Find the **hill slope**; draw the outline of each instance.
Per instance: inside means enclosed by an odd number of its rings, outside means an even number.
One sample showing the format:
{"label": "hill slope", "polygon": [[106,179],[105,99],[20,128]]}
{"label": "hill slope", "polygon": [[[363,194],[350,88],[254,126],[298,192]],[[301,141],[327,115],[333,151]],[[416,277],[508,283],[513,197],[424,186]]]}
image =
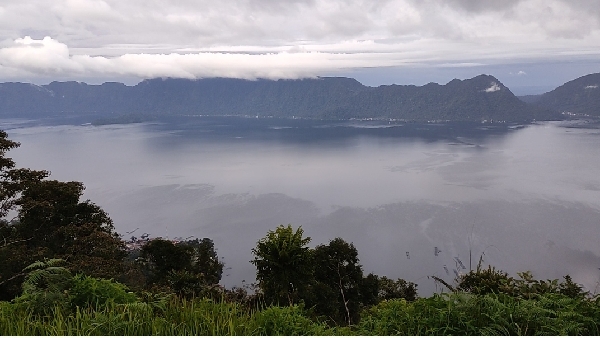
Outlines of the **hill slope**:
{"label": "hill slope", "polygon": [[535,103],[540,106],[577,115],[581,115],[600,116],[600,73],[595,73],[584,76],[568,82],[547,93],[541,95]]}
{"label": "hill slope", "polygon": [[47,116],[91,113],[111,116],[134,113],[162,115],[185,114],[220,115],[259,115],[263,116],[342,119],[353,118],[379,118],[422,121],[441,120],[464,121],[522,121],[558,119],[559,115],[548,110],[528,105],[520,100],[494,77],[487,75],[481,75],[467,80],[454,80],[445,85],[431,83],[421,87],[396,85],[375,87],[368,87],[351,78],[326,78],[295,80],[260,80],[254,81],[218,78],[195,80],[173,79],[159,79],[145,80],[134,86],[126,86],[120,83],[105,83],[101,85],[89,85],[77,82],[55,82],[42,86],[19,83],[0,83],[0,117],[43,117]]}

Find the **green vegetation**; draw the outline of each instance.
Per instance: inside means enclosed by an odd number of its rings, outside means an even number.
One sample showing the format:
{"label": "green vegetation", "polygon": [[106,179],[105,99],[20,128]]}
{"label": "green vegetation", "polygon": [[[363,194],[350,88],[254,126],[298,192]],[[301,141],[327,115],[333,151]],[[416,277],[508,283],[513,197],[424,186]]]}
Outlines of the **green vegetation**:
{"label": "green vegetation", "polygon": [[109,302],[97,307],[78,307],[69,311],[56,307],[42,315],[31,312],[16,303],[0,302],[0,334],[5,335],[596,335],[600,334],[598,323],[600,316],[600,307],[597,301],[586,299],[575,299],[559,294],[544,295],[535,300],[520,299],[502,294],[475,295],[467,293],[452,293],[417,299],[413,302],[397,299],[385,301],[363,311],[361,321],[353,326],[331,326],[319,319],[312,316],[309,311],[297,305],[284,307],[273,306],[260,309],[248,309],[237,303],[196,298],[189,300],[172,297],[154,303],[136,302],[121,304]]}
{"label": "green vegetation", "polygon": [[268,303],[277,304],[287,304],[291,306],[297,303],[299,299],[306,297],[307,287],[311,282],[313,271],[311,252],[307,245],[311,239],[302,237],[304,231],[300,228],[294,231],[290,224],[286,227],[280,226],[274,231],[269,231],[266,237],[259,241],[256,248],[251,251],[256,256],[252,262],[257,268],[257,279]]}
{"label": "green vegetation", "polygon": [[165,288],[176,293],[181,297],[190,298],[203,295],[211,291],[211,287],[215,285],[220,281],[223,270],[224,264],[218,260],[213,241],[207,238],[180,242],[176,244],[168,240],[157,238],[146,243],[141,249],[140,255],[136,261],[136,267],[143,270],[145,277],[145,288]]}
{"label": "green vegetation", "polygon": [[596,117],[600,116],[600,73],[586,75],[568,82],[547,93],[540,95],[534,103],[539,106],[555,110],[560,112],[564,112],[572,116],[589,116]]}
{"label": "green vegetation", "polygon": [[600,335],[600,298],[586,292],[567,275],[563,280],[537,280],[527,271],[515,277],[493,267],[478,267],[450,282],[431,276],[437,281],[445,285],[450,292],[429,297],[418,297],[416,283],[364,273],[355,246],[339,238],[312,248],[302,228],[281,225],[261,239],[252,251],[257,272],[258,288],[253,292],[243,288],[226,289],[219,285],[225,264],[219,261],[213,241],[207,238],[178,241],[144,238],[137,246],[126,248],[126,244],[114,230],[111,220],[103,210],[89,201],[80,201],[83,185],[78,182],[47,181],[48,172],[15,168],[14,162],[4,154],[19,144],[7,140],[5,132],[0,132],[0,217],[15,213],[15,219],[0,221],[0,335]]}
{"label": "green vegetation", "polygon": [[30,116],[46,117],[58,114],[62,116],[92,114],[99,117],[92,124],[134,123],[151,120],[156,117],[174,115],[254,116],[287,118],[347,119],[358,118],[393,119],[409,121],[445,121],[498,122],[502,121],[525,122],[535,120],[554,120],[562,118],[551,105],[548,109],[526,104],[519,99],[495,77],[483,74],[470,79],[460,80],[456,79],[444,85],[432,83],[423,86],[405,85],[384,85],[377,87],[368,87],[351,78],[335,77],[324,77],[316,79],[282,80],[277,81],[261,79],[255,81],[223,78],[208,78],[195,80],[179,79],[147,79],[134,86],[128,86],[118,83],[105,83],[101,85],[91,85],[75,82],[53,82],[47,85],[36,86],[20,83],[3,83],[0,87],[0,115],[16,117]]}

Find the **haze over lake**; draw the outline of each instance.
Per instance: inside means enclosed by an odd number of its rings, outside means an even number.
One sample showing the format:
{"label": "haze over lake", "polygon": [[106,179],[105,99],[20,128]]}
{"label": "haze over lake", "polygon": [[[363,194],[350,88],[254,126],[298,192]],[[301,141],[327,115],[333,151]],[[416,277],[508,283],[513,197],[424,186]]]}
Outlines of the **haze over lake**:
{"label": "haze over lake", "polygon": [[[313,246],[340,237],[356,245],[364,271],[417,282],[422,296],[437,290],[430,274],[451,281],[461,269],[455,256],[469,269],[469,248],[474,269],[479,259],[509,272],[531,270],[537,278],[559,278],[568,274],[594,292],[600,277],[600,146],[600,130],[594,122],[552,122],[529,125],[445,124],[403,124],[379,121],[321,121],[227,117],[175,117],[142,124],[95,126],[80,124],[88,120],[58,121],[0,120],[0,128],[7,130],[10,139],[21,142],[21,147],[9,153],[20,167],[51,170],[53,179],[82,181],[87,187],[85,196],[108,212],[120,234],[135,230],[136,237],[148,232],[152,237],[210,237],[227,267],[222,281],[227,287],[254,280],[255,269],[249,262],[255,242],[279,224],[302,225]],[[435,246],[442,252],[433,254]]]}

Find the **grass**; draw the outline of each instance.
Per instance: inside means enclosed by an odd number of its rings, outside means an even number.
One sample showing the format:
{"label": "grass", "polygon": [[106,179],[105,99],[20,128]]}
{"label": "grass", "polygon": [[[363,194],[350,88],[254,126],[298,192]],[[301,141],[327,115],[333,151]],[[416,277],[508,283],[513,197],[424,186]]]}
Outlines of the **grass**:
{"label": "grass", "polygon": [[57,308],[45,315],[37,315],[16,304],[0,302],[0,335],[146,335],[210,335],[214,336],[235,335],[444,335],[599,335],[600,307],[597,301],[586,299],[573,299],[557,294],[546,295],[535,300],[531,300],[492,294],[481,296],[464,293],[434,295],[411,302],[400,300],[385,301],[365,311],[360,322],[352,327],[329,327],[323,322],[309,318],[302,307],[268,307],[264,309],[250,310],[236,303],[217,302],[206,299],[184,300],[172,297],[161,304],[139,302],[126,304],[109,303],[102,307],[77,308],[71,312]]}
{"label": "grass", "polygon": [[599,335],[600,308],[595,301],[580,299],[572,299],[562,295],[554,294],[542,296],[536,300],[519,298],[493,294],[481,296],[464,293],[457,293],[423,298],[411,303],[401,300],[383,302],[367,311],[356,329],[357,334],[393,335]]}
{"label": "grass", "polygon": [[323,324],[314,322],[303,315],[303,310],[299,307],[271,307],[261,311],[250,311],[235,303],[217,302],[206,299],[189,300],[171,299],[162,309],[141,302],[126,304],[108,304],[102,308],[78,308],[68,313],[57,308],[45,315],[36,315],[14,304],[4,302],[0,303],[0,335],[6,336],[13,335],[140,335],[167,335],[171,336],[190,335],[209,335],[213,336],[236,335],[329,335],[334,332]]}

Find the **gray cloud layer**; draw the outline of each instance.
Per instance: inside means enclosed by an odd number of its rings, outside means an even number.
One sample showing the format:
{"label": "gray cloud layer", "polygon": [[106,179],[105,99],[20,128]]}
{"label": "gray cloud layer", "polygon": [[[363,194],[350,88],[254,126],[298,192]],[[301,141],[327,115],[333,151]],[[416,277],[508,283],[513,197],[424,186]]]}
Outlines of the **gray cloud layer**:
{"label": "gray cloud layer", "polygon": [[310,77],[332,72],[371,67],[442,66],[466,67],[476,65],[531,61],[541,59],[598,58],[600,41],[600,10],[597,1],[537,0],[482,1],[470,0],[453,0],[449,1],[385,0],[380,1],[304,0],[285,1],[265,0],[179,1],[105,0],[6,1],[0,7],[0,80],[31,78],[149,77],[166,76],[192,78],[216,76],[250,78],[287,78]]}

